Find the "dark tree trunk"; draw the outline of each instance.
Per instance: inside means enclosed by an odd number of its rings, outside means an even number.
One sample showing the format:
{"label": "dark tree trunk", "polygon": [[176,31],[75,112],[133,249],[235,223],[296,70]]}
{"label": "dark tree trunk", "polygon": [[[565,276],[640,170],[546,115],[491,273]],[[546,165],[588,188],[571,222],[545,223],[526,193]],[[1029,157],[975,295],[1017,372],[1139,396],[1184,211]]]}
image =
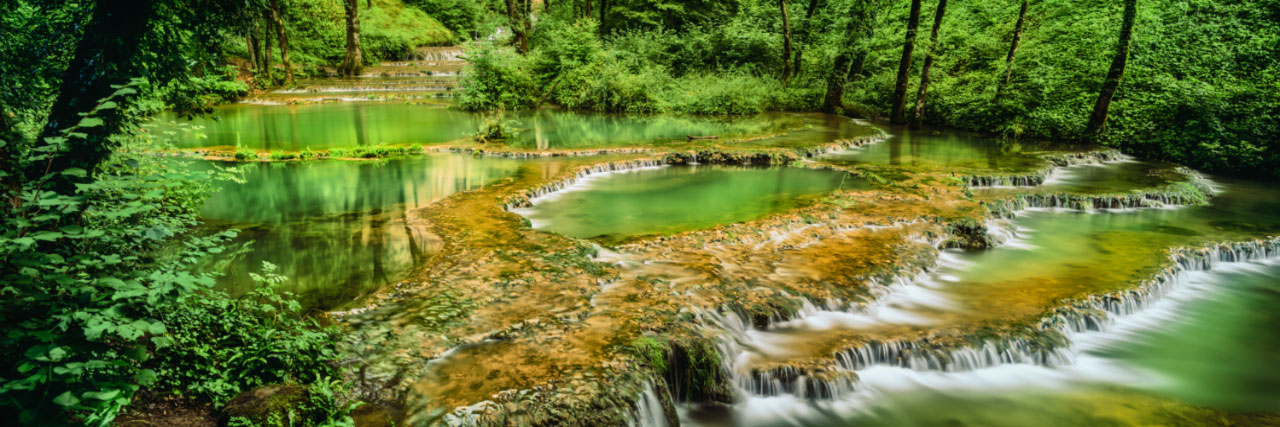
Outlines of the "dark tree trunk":
{"label": "dark tree trunk", "polygon": [[272,60],[272,33],[270,30],[271,25],[268,20],[262,31],[263,52],[262,59],[262,70],[265,74],[267,79],[267,85],[274,85],[274,78]]}
{"label": "dark tree trunk", "polygon": [[811,30],[811,20],[819,5],[820,0],[811,0],[804,19],[799,36],[799,40],[795,49],[794,57],[792,61],[792,70],[795,75],[799,75],[801,72],[802,57],[803,51],[810,40]]}
{"label": "dark tree trunk", "polygon": [[1122,80],[1127,63],[1134,24],[1136,17],[1137,0],[1125,0],[1124,16],[1116,52],[1106,78],[1101,89],[1085,132],[1086,136],[1097,136],[1105,130],[1110,104]]}
{"label": "dark tree trunk", "polygon": [[584,10],[583,16],[588,17],[590,17],[591,13],[593,9],[592,4],[592,0],[586,0]]}
{"label": "dark tree trunk", "polygon": [[345,0],[346,12],[346,54],[344,60],[339,68],[339,73],[344,76],[356,76],[362,73],[363,62],[360,35],[359,8],[359,0]]}
{"label": "dark tree trunk", "polygon": [[930,74],[937,52],[939,33],[945,11],[947,0],[939,0],[931,32],[929,50],[926,56],[922,71],[921,78],[915,103],[913,115],[911,121],[911,127],[916,128],[921,126],[923,121],[925,100],[927,93],[927,89],[930,82]]}
{"label": "dark tree trunk", "polygon": [[1002,98],[1003,92],[1011,80],[1016,55],[1022,34],[1026,15],[1029,5],[1029,0],[1024,0],[1021,6],[1018,18],[1016,23],[1010,48],[1006,60],[1006,69],[1001,80],[998,85],[994,100],[997,102]]}
{"label": "dark tree trunk", "polygon": [[[868,48],[859,48],[851,66],[848,71],[847,81],[856,81],[862,77],[866,60],[870,52]],[[874,37],[874,23],[877,12],[873,9],[868,13],[867,20],[867,25],[863,26],[862,40],[869,41]]]}
{"label": "dark tree trunk", "polygon": [[849,71],[847,77],[847,81],[855,81],[862,77],[863,72],[866,59],[869,54],[869,50],[861,50],[855,58],[851,67],[849,67]]}
{"label": "dark tree trunk", "polygon": [[789,85],[792,71],[791,63],[792,51],[792,42],[789,19],[786,0],[777,0],[781,13],[783,27],[784,45],[784,49],[782,57],[783,71],[782,80],[785,85]]}
{"label": "dark tree trunk", "polygon": [[276,29],[282,60],[285,70],[285,83],[292,85],[294,82],[294,75],[289,52],[289,43],[285,28],[281,16],[279,5],[279,0],[271,0],[270,5],[270,10],[272,21]]}
{"label": "dark tree trunk", "polygon": [[[98,0],[95,5],[83,37],[78,43],[73,56],[63,74],[58,94],[51,107],[42,137],[58,136],[59,132],[80,122],[83,114],[95,108],[101,100],[117,92],[112,86],[126,84],[133,78],[142,76],[144,71],[134,60],[134,56],[151,30],[151,22],[157,13],[151,3],[120,0]],[[75,166],[91,173],[116,147],[108,137],[127,125],[123,107],[99,111],[96,116],[103,121],[102,125],[77,130],[85,135],[69,139],[67,149],[55,154],[48,163],[41,162],[26,173],[27,178],[43,176],[46,171],[62,171]],[[74,194],[76,183],[91,179],[54,173],[51,178],[54,191],[69,195]]]}
{"label": "dark tree trunk", "polygon": [[246,43],[249,66],[250,70],[256,70],[259,65],[258,61],[259,51],[259,47],[252,29],[246,32]]}
{"label": "dark tree trunk", "polygon": [[599,23],[598,29],[601,36],[605,35],[607,31],[606,29],[607,25],[606,17],[607,11],[609,8],[609,4],[608,0],[600,0]]}
{"label": "dark tree trunk", "polygon": [[518,52],[522,54],[526,53],[528,49],[527,38],[519,9],[514,0],[506,0],[507,12],[511,27],[516,40],[515,41]]}
{"label": "dark tree trunk", "polygon": [[893,104],[889,121],[894,124],[901,124],[906,123],[905,108],[907,94],[909,83],[909,74],[915,41],[917,35],[921,5],[921,0],[912,0],[907,29],[893,97]]}
{"label": "dark tree trunk", "polygon": [[[824,97],[823,111],[834,114],[840,113],[843,108],[843,93],[850,71],[850,63],[853,58],[865,58],[866,50],[864,43],[869,40],[874,26],[875,14],[874,5],[867,4],[867,2],[858,2],[853,5],[851,12],[852,18],[845,31],[845,37],[847,48],[840,51],[836,56],[833,67],[827,76],[827,90]],[[859,29],[863,30],[860,35],[864,38],[859,38]]]}

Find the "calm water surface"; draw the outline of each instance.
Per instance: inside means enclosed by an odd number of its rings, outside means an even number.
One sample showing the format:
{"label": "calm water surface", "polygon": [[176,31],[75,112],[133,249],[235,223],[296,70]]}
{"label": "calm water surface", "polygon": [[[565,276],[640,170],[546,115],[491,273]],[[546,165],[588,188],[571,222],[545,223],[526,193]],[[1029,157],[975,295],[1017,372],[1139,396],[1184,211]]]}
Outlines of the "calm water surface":
{"label": "calm water surface", "polygon": [[[258,150],[318,150],[330,148],[392,144],[441,144],[455,141],[474,134],[485,119],[483,114],[467,112],[443,106],[377,102],[346,102],[336,103],[273,105],[235,104],[218,107],[212,115],[191,121],[191,125],[203,127],[204,139],[187,138],[178,142],[179,148],[224,148],[240,146]],[[687,143],[687,136],[717,136],[721,138],[804,129],[809,126],[801,116],[786,114],[767,114],[750,117],[726,118],[683,116],[632,116],[576,113],[548,110],[505,114],[505,122],[519,130],[517,137],[506,143],[521,148],[553,149],[586,148],[633,145],[643,143],[672,144]],[[160,117],[162,123],[179,120],[174,114]]]}
{"label": "calm water surface", "polygon": [[533,223],[534,228],[581,238],[596,238],[608,241],[637,236],[666,234],[749,220],[799,207],[836,188],[865,188],[865,184],[842,172],[801,168],[754,168],[704,165],[700,166],[673,166],[611,174],[586,180],[573,188],[534,201],[534,207],[520,211]]}
{"label": "calm water surface", "polygon": [[287,290],[297,293],[306,306],[332,307],[348,301],[379,286],[400,279],[415,264],[439,248],[439,239],[426,231],[410,212],[454,193],[481,187],[514,174],[519,163],[510,159],[478,158],[456,154],[432,154],[375,161],[324,161],[248,164],[245,184],[223,183],[222,190],[207,202],[202,212],[209,228],[240,228],[232,260],[226,261],[224,282],[234,293],[249,290],[248,273],[256,271],[264,260],[276,264],[288,278]]}

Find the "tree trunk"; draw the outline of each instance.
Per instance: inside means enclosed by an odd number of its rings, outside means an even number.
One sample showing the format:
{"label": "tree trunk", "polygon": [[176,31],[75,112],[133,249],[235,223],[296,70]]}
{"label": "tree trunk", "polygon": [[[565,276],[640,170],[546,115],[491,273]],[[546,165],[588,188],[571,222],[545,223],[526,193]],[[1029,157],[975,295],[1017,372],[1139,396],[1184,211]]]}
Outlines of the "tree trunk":
{"label": "tree trunk", "polygon": [[1118,44],[1116,49],[1116,53],[1100,92],[1085,132],[1085,136],[1097,136],[1105,130],[1110,104],[1123,77],[1127,63],[1130,47],[1134,23],[1136,16],[1137,0],[1125,0],[1125,7],[1122,25]]}
{"label": "tree trunk", "polygon": [[794,74],[797,75],[801,74],[802,55],[804,48],[810,42],[811,28],[811,20],[819,4],[819,0],[811,0],[804,19],[800,33],[799,42],[796,47],[794,56],[792,69]]}
{"label": "tree trunk", "polygon": [[936,56],[940,28],[945,11],[947,0],[939,0],[931,32],[929,52],[926,56],[922,71],[921,78],[914,107],[914,113],[911,122],[911,127],[917,128],[922,125],[923,120],[925,100],[927,92],[927,88],[930,82],[930,72]]}
{"label": "tree trunk", "polygon": [[921,5],[921,0],[912,0],[908,24],[893,97],[893,104],[889,121],[894,124],[901,124],[906,123],[905,106],[909,82],[909,74],[915,40],[917,35]]}
{"label": "tree trunk", "polygon": [[[823,111],[834,114],[840,113],[843,108],[843,93],[849,73],[851,57],[865,58],[866,53],[865,42],[869,40],[875,18],[875,10],[873,5],[866,4],[866,1],[853,4],[851,12],[852,17],[845,31],[845,38],[848,48],[840,51],[837,55],[833,67],[827,77],[827,90],[824,98]],[[858,28],[863,29],[862,38],[859,38]]]}
{"label": "tree trunk", "polygon": [[251,28],[246,34],[247,59],[250,65],[249,66],[250,70],[256,70],[258,66],[259,47],[253,33]]}
{"label": "tree trunk", "polygon": [[[852,64],[848,71],[847,81],[855,81],[862,77],[866,60],[870,52],[869,48],[859,48]],[[867,24],[862,27],[864,31],[862,35],[862,40],[869,41],[874,37],[874,22],[876,18],[876,10],[872,9],[867,16]]]}
{"label": "tree trunk", "polygon": [[363,65],[360,37],[359,6],[359,0],[345,0],[346,18],[347,29],[346,34],[346,55],[342,63],[339,68],[339,74],[346,76],[356,76],[361,74]]}
{"label": "tree trunk", "polygon": [[517,49],[519,53],[523,54],[527,52],[528,47],[523,21],[520,17],[521,15],[514,0],[506,0],[507,12],[511,27],[514,35]]}
{"label": "tree trunk", "polygon": [[593,8],[592,5],[592,0],[586,0],[584,10],[583,16],[590,17]]}
{"label": "tree trunk", "polygon": [[783,71],[782,80],[785,85],[789,85],[792,71],[792,66],[790,61],[792,56],[792,41],[786,0],[778,0],[778,4],[780,8],[783,27],[784,45],[784,49],[782,57]]}
{"label": "tree trunk", "polygon": [[598,28],[599,34],[603,37],[606,33],[606,14],[609,7],[609,3],[608,0],[600,0],[599,23]]}
{"label": "tree trunk", "polygon": [[[157,17],[156,8],[149,2],[137,2],[126,0],[98,0],[94,5],[87,27],[62,75],[58,93],[50,108],[47,121],[41,136],[46,138],[60,135],[60,131],[75,125],[103,99],[117,92],[115,86],[127,84],[131,78],[140,77],[144,72],[134,60],[134,55],[140,51],[143,40],[152,30],[151,20]],[[102,125],[78,129],[84,136],[68,139],[67,148],[54,154],[48,163],[38,162],[25,174],[30,180],[51,172],[52,190],[65,195],[75,195],[75,184],[89,180],[98,164],[112,152],[116,145],[110,137],[127,124],[124,99],[116,99],[122,107],[98,111],[95,117],[102,120]],[[56,173],[73,167],[89,172],[84,178]],[[35,144],[42,145],[42,137]]]}
{"label": "tree trunk", "polygon": [[1001,98],[1006,87],[1011,80],[1016,54],[1018,49],[1029,4],[1029,0],[1024,0],[1021,6],[1012,39],[1011,46],[1006,59],[1006,69],[998,86],[994,101],[998,103]]}
{"label": "tree trunk", "polygon": [[276,29],[281,52],[282,62],[285,68],[285,83],[291,85],[294,83],[294,75],[290,58],[289,49],[289,44],[284,24],[281,17],[279,5],[279,0],[271,0],[270,5],[270,11],[273,23]]}
{"label": "tree trunk", "polygon": [[268,86],[274,85],[274,78],[272,60],[272,33],[270,30],[271,25],[269,20],[267,20],[266,24],[262,29],[263,52],[262,59],[262,70],[266,73],[267,83]]}

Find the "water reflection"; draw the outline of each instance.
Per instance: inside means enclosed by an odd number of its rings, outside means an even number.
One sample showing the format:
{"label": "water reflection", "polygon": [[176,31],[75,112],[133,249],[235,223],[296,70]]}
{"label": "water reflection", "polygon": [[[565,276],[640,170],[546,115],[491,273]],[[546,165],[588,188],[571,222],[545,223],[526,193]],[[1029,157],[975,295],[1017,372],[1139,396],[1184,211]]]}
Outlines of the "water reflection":
{"label": "water reflection", "polygon": [[208,226],[215,229],[236,228],[244,230],[236,242],[243,250],[232,250],[235,259],[226,264],[225,286],[234,293],[247,290],[249,272],[256,271],[263,260],[279,265],[282,273],[289,277],[288,290],[298,293],[305,306],[332,307],[394,280],[439,247],[439,239],[427,232],[412,211],[456,192],[478,188],[516,173],[517,161],[446,154],[438,154],[370,162],[317,161],[301,163],[249,164],[246,184],[227,183],[201,210]]}
{"label": "water reflection", "polygon": [[[205,139],[188,138],[177,142],[180,148],[208,147],[224,149],[237,146],[261,150],[295,150],[390,144],[438,144],[456,141],[473,134],[486,119],[484,115],[435,105],[371,102],[275,105],[240,104],[221,106],[209,117],[196,118],[191,124],[204,127]],[[518,137],[506,143],[517,147],[535,149],[588,148],[653,143],[659,145],[686,144],[689,136],[717,136],[722,139],[743,136],[803,129],[810,125],[802,116],[787,114],[764,114],[750,117],[634,116],[577,113],[551,110],[507,113],[503,121],[519,130]],[[174,114],[160,117],[162,131],[166,122],[178,119]]]}

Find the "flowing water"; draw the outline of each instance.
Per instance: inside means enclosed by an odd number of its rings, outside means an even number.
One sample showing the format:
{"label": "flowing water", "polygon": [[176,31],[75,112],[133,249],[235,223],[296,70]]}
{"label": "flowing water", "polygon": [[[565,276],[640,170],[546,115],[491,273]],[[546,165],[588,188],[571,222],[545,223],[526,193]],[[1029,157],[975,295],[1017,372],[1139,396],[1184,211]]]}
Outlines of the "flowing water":
{"label": "flowing water", "polygon": [[[786,425],[1146,425],[1225,423],[1214,410],[1229,412],[1280,411],[1280,316],[1280,264],[1273,259],[1220,265],[1212,271],[1185,273],[1164,299],[1095,331],[1070,334],[1071,344],[1054,363],[975,363],[945,370],[875,363],[856,366],[857,384],[834,394],[804,397],[782,391],[741,387],[738,403],[716,414],[688,406],[682,421],[693,424]],[[1280,235],[1280,190],[1254,182],[1214,178],[1219,195],[1208,206],[1078,211],[1033,209],[991,224],[1007,231],[1002,246],[982,251],[943,250],[937,268],[900,283],[878,303],[864,311],[808,306],[793,319],[760,330],[731,318],[730,367],[736,376],[756,365],[827,355],[839,337],[885,337],[906,332],[973,328],[1033,318],[1062,298],[1130,288],[1163,265],[1165,248]],[[218,260],[227,290],[242,292],[262,260],[277,264],[304,305],[324,309],[340,307],[405,278],[444,244],[415,213],[453,194],[538,175],[548,179],[566,166],[557,159],[521,160],[432,153],[371,162],[329,161],[247,164],[246,184],[226,184],[202,211],[210,229],[243,229],[228,255]],[[835,189],[868,189],[867,182],[837,171],[814,168],[758,168],[694,165],[660,167],[590,176],[517,210],[534,228],[607,245],[756,219],[810,205]],[[220,107],[212,117],[193,122],[207,138],[182,138],[178,147],[275,151],[406,144],[450,145],[475,132],[486,117],[438,105],[373,101],[276,105],[242,104]],[[733,144],[737,148],[798,148],[878,134],[876,128],[860,122],[819,114],[768,114],[737,119],[579,114],[543,109],[505,117],[520,133],[505,144],[525,151],[639,146],[696,148],[688,136],[718,136],[712,144]],[[1020,173],[1044,167],[1045,146],[964,133],[891,129],[891,139],[819,158],[817,162],[866,166],[888,178],[917,171]],[[403,62],[382,64],[360,79],[303,82],[291,92],[267,94],[256,101],[303,97],[367,98],[378,92],[426,97],[448,92],[458,68],[456,55],[435,52]],[[479,400],[494,384],[517,389],[534,380],[473,375],[476,368],[495,372],[516,364],[540,375],[547,369],[538,345],[503,343],[461,346],[429,365],[435,378],[454,378]],[[1175,180],[1174,165],[1128,159],[1059,169],[1032,191],[1111,194],[1168,185]],[[663,416],[658,390],[648,383],[637,395],[636,425],[660,424]],[[1028,188],[974,188],[976,197],[999,197]],[[521,359],[483,358],[505,347],[521,347]]]}
{"label": "flowing water", "polygon": [[[1098,332],[1076,334],[1068,358],[1047,366],[1022,362],[949,371],[874,364],[858,370],[860,381],[852,391],[830,398],[808,399],[791,394],[753,391],[727,415],[695,410],[686,414],[686,422],[715,425],[730,420],[739,425],[1028,425],[1049,422],[1064,425],[1130,425],[1222,423],[1218,415],[1197,408],[1206,407],[1228,412],[1277,411],[1280,407],[1280,378],[1276,373],[1280,344],[1274,307],[1280,300],[1280,260],[1274,259],[1223,265],[1210,272],[1189,272],[1165,299]],[[825,351],[824,341],[840,335],[893,333],[903,330],[1014,320],[1033,315],[1059,298],[1125,288],[1151,274],[1164,248],[1225,240],[1244,240],[1280,234],[1280,191],[1256,182],[1217,179],[1220,194],[1209,206],[1090,212],[1039,210],[1023,213],[1007,225],[1014,237],[1002,246],[981,252],[944,251],[939,269],[917,278],[867,313],[815,310],[766,330],[745,331],[738,337],[736,363],[739,370],[767,360],[786,360]],[[888,143],[830,156],[838,161],[953,164],[971,162],[1004,162],[1011,154],[993,142],[953,136],[906,137],[893,137]],[[1167,164],[1123,161],[1110,164],[1078,166],[1058,171],[1041,190],[1111,193],[1167,184]],[[996,189],[976,192],[994,194],[1012,190]],[[892,148],[895,140],[908,151]]]}
{"label": "flowing water", "polygon": [[756,168],[721,166],[668,166],[597,176],[578,183],[575,187],[533,200],[534,207],[520,210],[532,223],[534,228],[580,238],[615,241],[637,236],[666,234],[749,220],[801,206],[836,188],[867,188],[865,183],[842,172],[801,168]]}

